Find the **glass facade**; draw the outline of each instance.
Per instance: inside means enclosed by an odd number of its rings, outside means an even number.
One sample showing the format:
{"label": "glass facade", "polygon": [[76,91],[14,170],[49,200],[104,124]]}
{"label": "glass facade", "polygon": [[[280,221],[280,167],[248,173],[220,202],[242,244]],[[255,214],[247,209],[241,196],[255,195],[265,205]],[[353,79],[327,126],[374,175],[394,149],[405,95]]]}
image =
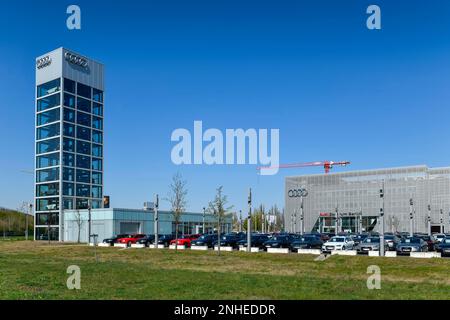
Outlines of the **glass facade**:
{"label": "glass facade", "polygon": [[[384,216],[385,232],[410,231],[410,215],[411,207],[414,213],[413,226],[414,232],[428,232],[428,213],[430,216],[432,225],[440,224],[440,219],[444,218],[444,225],[450,223],[448,214],[450,209],[450,168],[429,168],[425,166],[408,167],[349,172],[330,174],[289,177],[285,179],[285,228],[289,231],[300,231],[300,209],[302,200],[294,190],[305,187],[309,194],[303,198],[303,207],[305,227],[304,231],[318,230],[322,231],[324,227],[334,232],[336,210],[342,220],[340,230],[356,230],[360,215],[362,227],[365,231],[373,230],[380,231],[379,215],[382,202],[379,193],[384,183]],[[414,201],[410,207],[410,199]],[[445,214],[441,217],[441,210]]]}
{"label": "glass facade", "polygon": [[[84,209],[88,207],[90,201],[93,207],[101,208],[103,193],[103,91],[78,81],[83,77],[70,77],[65,76],[37,84],[36,91],[36,154],[35,207],[36,213],[35,234],[36,240],[62,240],[62,231],[60,227],[62,209]],[[46,72],[45,68],[36,72]]]}

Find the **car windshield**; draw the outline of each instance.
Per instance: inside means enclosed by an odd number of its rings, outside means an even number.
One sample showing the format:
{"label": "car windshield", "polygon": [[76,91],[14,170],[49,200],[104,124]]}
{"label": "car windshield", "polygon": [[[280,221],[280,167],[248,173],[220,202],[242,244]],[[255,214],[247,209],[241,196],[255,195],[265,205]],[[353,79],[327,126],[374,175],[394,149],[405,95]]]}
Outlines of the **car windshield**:
{"label": "car windshield", "polygon": [[275,240],[278,241],[286,239],[286,236],[275,236],[271,238],[273,239],[271,240]]}
{"label": "car windshield", "polygon": [[307,242],[314,241],[315,239],[315,237],[311,236],[307,236],[309,237],[302,237],[298,239],[299,241],[303,242]]}
{"label": "car windshield", "polygon": [[379,243],[380,241],[380,239],[378,238],[367,238],[362,242],[365,243]]}
{"label": "car windshield", "polygon": [[447,244],[450,244],[450,238],[446,238],[446,240],[445,238],[443,242]]}
{"label": "car windshield", "polygon": [[128,234],[120,234],[122,235],[118,235],[117,238],[128,238],[132,236]]}
{"label": "car windshield", "polygon": [[406,238],[402,240],[402,243],[420,243],[420,238]]}
{"label": "car windshield", "polygon": [[330,239],[330,242],[345,242],[345,237],[334,237]]}
{"label": "car windshield", "polygon": [[394,236],[390,235],[385,235],[384,238],[386,240],[390,240],[394,239]]}

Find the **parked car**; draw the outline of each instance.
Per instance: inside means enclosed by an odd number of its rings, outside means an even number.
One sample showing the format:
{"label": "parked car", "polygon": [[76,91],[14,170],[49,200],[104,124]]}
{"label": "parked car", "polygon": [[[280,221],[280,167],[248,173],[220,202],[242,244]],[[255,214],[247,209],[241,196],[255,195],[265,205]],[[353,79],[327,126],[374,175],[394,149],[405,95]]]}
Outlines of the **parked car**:
{"label": "parked car", "polygon": [[130,244],[136,244],[136,242],[140,239],[145,237],[147,235],[143,234],[132,234],[118,239],[117,243],[120,243],[127,244],[128,247],[132,245]]}
{"label": "parked car", "polygon": [[315,236],[311,235],[306,235],[304,236],[294,240],[290,243],[290,250],[293,252],[297,252],[299,248],[300,249],[321,249],[323,242],[320,237]]}
{"label": "parked car", "polygon": [[441,253],[441,256],[450,256],[450,237],[445,237],[441,242],[436,245],[436,251]]}
{"label": "parked car", "polygon": [[433,236],[425,235],[420,235],[419,238],[421,238],[427,243],[428,247],[428,251],[435,251],[435,246],[437,242],[437,241]]}
{"label": "parked car", "polygon": [[370,235],[366,233],[360,233],[362,234],[358,234],[354,237],[353,238],[355,245],[358,245],[360,243]]}
{"label": "parked car", "polygon": [[184,235],[178,238],[178,240],[174,239],[170,241],[170,245],[175,245],[176,242],[178,246],[182,246],[189,247],[191,246],[191,241],[194,240],[195,240],[201,236],[197,234],[192,234],[194,235]]}
{"label": "parked car", "polygon": [[[158,238],[158,245],[165,245],[163,246],[167,247],[169,246],[171,241],[175,238],[175,236],[170,234],[171,235],[162,235],[159,237]],[[154,243],[155,239],[154,238],[152,242],[150,243],[152,244],[156,244]]]}
{"label": "parked car", "polygon": [[398,244],[400,243],[401,239],[395,235],[385,235],[384,238],[386,244],[389,251],[395,251]]}
{"label": "parked car", "polygon": [[[269,239],[268,235],[262,234],[252,234],[251,237],[251,246],[253,247],[257,247],[261,249],[265,248],[264,247],[264,243],[269,240]],[[247,238],[245,238],[238,241],[237,244],[240,247],[247,247]]]}
{"label": "parked car", "polygon": [[[143,244],[147,247],[155,241],[155,235],[153,234],[149,234],[142,238],[137,241],[138,244]],[[161,235],[157,236],[160,237],[160,236]]]}
{"label": "parked car", "polygon": [[354,246],[354,242],[350,237],[346,236],[334,236],[328,241],[322,245],[322,252],[330,252],[333,250],[352,250]]}
{"label": "parked car", "polygon": [[290,236],[286,235],[274,235],[274,236],[263,244],[264,250],[267,250],[267,248],[289,248],[292,239]]}
{"label": "parked car", "polygon": [[210,248],[213,247],[213,243],[217,240],[218,236],[217,234],[205,234],[194,240],[191,241],[191,246],[206,246]]}
{"label": "parked car", "polygon": [[104,239],[104,240],[101,242],[106,243],[112,246],[114,243],[118,243],[117,242],[120,238],[124,238],[129,236],[131,235],[125,234],[119,234],[121,235],[112,236],[114,237]]}
{"label": "parked car", "polygon": [[[223,246],[229,246],[234,248],[238,248],[238,241],[242,240],[244,238],[245,234],[229,233],[228,234],[222,235],[220,238],[220,245]],[[219,242],[217,238],[212,245],[217,246]]]}
{"label": "parked car", "polygon": [[[381,246],[380,241],[380,237],[373,237],[371,236],[366,238],[360,243],[356,246],[356,249],[359,254],[368,254],[369,251],[380,251]],[[388,249],[388,247],[386,243],[384,243],[384,250]]]}
{"label": "parked car", "polygon": [[422,238],[416,237],[409,237],[402,239],[402,241],[396,247],[397,255],[407,255],[411,253],[412,252],[424,252],[428,251],[428,245]]}
{"label": "parked car", "polygon": [[437,243],[435,244],[441,243],[444,241],[447,236],[444,234],[435,234],[433,235],[436,240]]}

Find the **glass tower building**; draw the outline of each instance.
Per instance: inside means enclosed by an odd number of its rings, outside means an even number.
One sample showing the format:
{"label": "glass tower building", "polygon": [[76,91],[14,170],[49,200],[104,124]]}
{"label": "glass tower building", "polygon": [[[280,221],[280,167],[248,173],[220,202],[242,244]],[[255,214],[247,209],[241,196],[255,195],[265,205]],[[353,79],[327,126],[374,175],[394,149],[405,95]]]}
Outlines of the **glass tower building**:
{"label": "glass tower building", "polygon": [[102,64],[72,51],[63,48],[59,48],[36,58],[36,110],[35,155],[35,240],[57,240],[61,241],[65,239],[64,224],[64,210],[94,208],[101,208],[103,195],[103,160],[104,68]]}
{"label": "glass tower building", "polygon": [[[313,231],[327,232],[344,231],[380,231],[380,209],[384,206],[384,232],[409,232],[412,224],[413,232],[437,232],[448,231],[450,227],[450,167],[440,168],[429,168],[424,165],[417,166],[322,174],[287,177],[285,181],[285,227],[288,231],[299,232],[304,221],[304,232]],[[307,189],[308,193],[305,197],[301,197],[301,188]],[[380,190],[384,187],[383,201],[380,197]],[[336,211],[339,219],[336,224]],[[303,221],[301,220],[303,211]]]}

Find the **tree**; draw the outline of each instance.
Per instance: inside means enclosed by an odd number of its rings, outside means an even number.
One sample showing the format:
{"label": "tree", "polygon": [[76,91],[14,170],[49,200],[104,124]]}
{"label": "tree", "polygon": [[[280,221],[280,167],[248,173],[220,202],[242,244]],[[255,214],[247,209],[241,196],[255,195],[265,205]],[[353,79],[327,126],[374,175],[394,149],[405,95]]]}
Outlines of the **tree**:
{"label": "tree", "polygon": [[75,214],[75,221],[77,225],[78,231],[77,243],[81,243],[80,242],[81,229],[84,223],[84,220],[83,220],[79,210],[77,210]]}
{"label": "tree", "polygon": [[216,195],[214,199],[214,200],[209,203],[208,211],[214,215],[216,217],[218,226],[218,255],[220,255],[220,246],[221,228],[221,224],[225,216],[229,214],[229,210],[231,210],[233,206],[227,207],[226,206],[228,201],[227,200],[227,196],[223,194],[223,186],[221,186],[216,189]]}
{"label": "tree", "polygon": [[182,177],[180,173],[176,173],[172,178],[172,182],[169,186],[169,192],[167,197],[165,200],[169,201],[175,225],[175,250],[177,250],[178,236],[178,228],[181,216],[184,211],[185,213],[187,202],[186,198],[188,192],[186,188],[187,183]]}
{"label": "tree", "polygon": [[241,222],[238,217],[236,212],[233,212],[232,215],[232,230],[235,231],[239,231],[239,227]]}

